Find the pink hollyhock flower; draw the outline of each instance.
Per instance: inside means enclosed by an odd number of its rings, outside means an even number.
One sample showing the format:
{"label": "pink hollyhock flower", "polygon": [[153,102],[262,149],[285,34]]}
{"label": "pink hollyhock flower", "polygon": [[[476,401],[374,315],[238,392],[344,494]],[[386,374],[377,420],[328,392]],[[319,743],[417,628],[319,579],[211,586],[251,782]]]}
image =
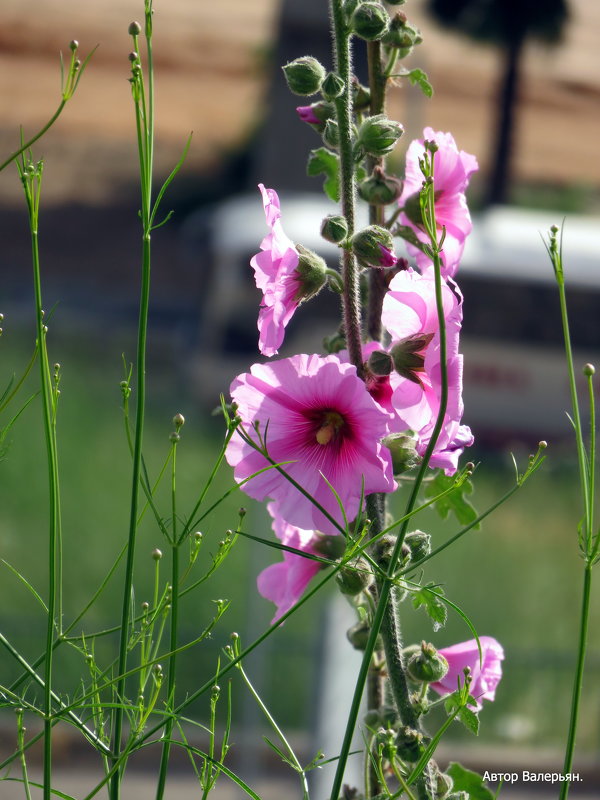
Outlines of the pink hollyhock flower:
{"label": "pink hollyhock flower", "polygon": [[464,668],[469,668],[472,681],[470,688],[470,694],[477,700],[476,710],[480,710],[482,706],[481,700],[494,700],[496,688],[502,676],[501,662],[504,658],[504,650],[494,637],[482,636],[479,639],[481,646],[482,656],[481,661],[476,639],[460,643],[437,651],[448,660],[449,670],[441,681],[429,685],[441,696],[447,695],[457,690],[459,680],[464,685]]}
{"label": "pink hollyhock flower", "polygon": [[[342,526],[343,516],[327,480],[337,492],[350,521],[358,514],[363,481],[365,494],[394,491],[396,487],[393,478],[390,452],[379,443],[387,434],[389,416],[371,397],[351,364],[343,363],[334,355],[326,357],[301,354],[266,364],[253,365],[250,372],[238,376],[232,383],[231,394],[247,434],[258,441],[255,425],[266,442],[269,455],[276,462],[290,462],[282,468]],[[340,532],[324,514],[275,468],[260,473],[241,487],[249,495],[261,501],[268,497],[277,501],[279,514],[288,523],[306,530],[317,530],[328,534]],[[226,454],[237,481],[242,481],[270,464],[263,456],[236,434],[230,442]]]}
{"label": "pink hollyhock flower", "polygon": [[[271,565],[261,572],[257,579],[258,590],[262,596],[276,604],[277,611],[271,622],[276,621],[299,600],[308,584],[321,567],[320,562],[283,550],[283,562]],[[276,503],[268,503],[267,508],[273,519],[272,527],[278,539],[284,544],[308,553],[317,554],[313,546],[315,539],[314,532],[301,529],[285,522],[278,513]]]}
{"label": "pink hollyhock flower", "polygon": [[[464,151],[459,151],[451,133],[438,132],[426,126],[422,139],[413,141],[407,150],[404,188],[398,204],[406,209],[400,214],[399,222],[412,228],[422,242],[430,242],[419,221],[420,217],[418,197],[424,178],[418,162],[424,155],[424,141],[434,141],[439,147],[434,156],[434,180],[436,221],[439,231],[445,226],[446,234],[441,255],[443,276],[453,277],[458,269],[466,238],[471,231],[472,225],[465,194],[471,175],[479,169],[477,159]],[[419,268],[424,270],[431,265],[431,261],[423,252],[413,245],[407,244],[408,253],[414,257]]]}
{"label": "pink hollyhock flower", "polygon": [[[382,320],[392,339],[390,350],[396,366],[389,379],[392,391],[391,404],[397,415],[392,427],[395,432],[410,429],[417,433],[416,450],[423,457],[430,440],[440,408],[441,386],[440,340],[433,274],[420,275],[411,269],[399,273],[393,278],[383,303]],[[464,448],[474,443],[469,427],[459,425],[463,412],[462,393],[462,356],[458,351],[460,330],[462,322],[462,298],[454,284],[443,283],[441,288],[446,330],[446,356],[448,387],[448,400],[443,425],[430,461],[431,467],[442,467],[449,475],[456,471],[458,459]]]}
{"label": "pink hollyhock flower", "polygon": [[285,328],[299,304],[300,281],[297,271],[299,255],[292,242],[283,231],[279,199],[275,190],[265,188],[263,184],[258,184],[262,195],[267,224],[271,229],[271,233],[266,236],[260,244],[261,251],[249,261],[254,270],[256,286],[263,291],[263,299],[258,318],[259,340],[259,349],[262,354],[269,357],[276,354],[283,341]]}

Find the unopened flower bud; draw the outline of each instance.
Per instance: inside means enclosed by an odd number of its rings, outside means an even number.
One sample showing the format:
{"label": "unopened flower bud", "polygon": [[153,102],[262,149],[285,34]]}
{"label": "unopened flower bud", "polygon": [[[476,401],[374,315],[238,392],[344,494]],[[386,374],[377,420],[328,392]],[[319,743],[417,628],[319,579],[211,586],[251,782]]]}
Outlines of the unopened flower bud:
{"label": "unopened flower bud", "polygon": [[435,783],[435,796],[436,800],[446,800],[453,787],[453,780],[449,774],[437,771],[434,777]]}
{"label": "unopened flower bud", "polygon": [[403,13],[399,12],[392,17],[388,30],[383,38],[383,42],[388,46],[398,48],[400,57],[403,58],[409,54],[414,46],[422,43],[422,37],[419,30],[407,22],[406,16]]}
{"label": "unopened flower bud", "polygon": [[365,119],[360,126],[358,133],[358,143],[368,155],[376,157],[382,157],[390,153],[394,148],[397,141],[404,132],[403,126],[398,122],[388,119],[386,115],[382,114],[378,114]]}
{"label": "unopened flower bud", "polygon": [[175,444],[179,442],[181,437],[180,438],[180,434],[176,431],[174,431],[170,434],[169,439],[170,441]]}
{"label": "unopened flower bud", "polygon": [[293,93],[303,96],[309,96],[317,93],[320,89],[326,74],[325,69],[318,60],[311,56],[305,56],[288,63],[282,68],[289,88]]}
{"label": "unopened flower bud", "polygon": [[141,25],[136,21],[132,21],[128,27],[128,31],[129,35],[134,36],[139,36],[142,30]]}
{"label": "unopened flower bud", "polygon": [[595,373],[595,368],[593,364],[589,363],[588,363],[584,365],[583,369],[583,373],[585,376],[590,377],[594,375]]}
{"label": "unopened flower bud", "polygon": [[386,351],[375,351],[371,353],[367,362],[367,369],[374,375],[381,377],[390,375],[393,370],[393,362],[391,357]]}
{"label": "unopened flower bud", "polygon": [[376,225],[371,225],[366,228],[356,233],[352,238],[351,242],[353,251],[361,263],[368,266],[379,267],[388,267],[392,266],[396,263],[396,259],[393,249],[393,238],[389,230]]}
{"label": "unopened flower bud", "polygon": [[[387,569],[396,546],[397,538],[395,534],[386,534],[377,540],[374,546],[373,551],[374,556],[378,564],[385,569]],[[403,542],[397,565],[399,567],[405,566],[410,561],[410,548]]]}
{"label": "unopened flower bud", "polygon": [[454,792],[447,796],[446,800],[469,800],[469,794],[465,791],[460,791],[458,792]]}
{"label": "unopened flower bud", "polygon": [[395,741],[398,756],[405,761],[416,762],[422,756],[426,749],[426,743],[422,733],[407,726],[403,726],[398,732]]}
{"label": "unopened flower bud", "polygon": [[322,134],[323,142],[329,147],[336,150],[339,146],[339,127],[337,121],[333,119],[328,119],[325,124]]}
{"label": "unopened flower bud", "polygon": [[345,85],[344,81],[340,76],[333,72],[329,72],[324,79],[321,87],[321,91],[324,99],[330,101],[335,99],[343,93]]}
{"label": "unopened flower bud", "polygon": [[351,28],[354,34],[368,41],[374,41],[382,38],[388,30],[390,21],[389,16],[383,6],[377,2],[365,2],[359,4],[353,12],[350,21]]}
{"label": "unopened flower bud", "polygon": [[386,0],[387,5],[398,6],[403,5],[406,1],[407,0]]}
{"label": "unopened flower bud", "polygon": [[358,111],[367,109],[370,107],[371,97],[371,93],[369,88],[362,85],[356,77],[354,77],[352,83],[353,101],[354,109]]}
{"label": "unopened flower bud", "polygon": [[70,41],[69,45],[70,51],[74,52],[78,49],[79,45],[78,41],[74,39]]}
{"label": "unopened flower bud", "polygon": [[344,537],[339,535],[333,535],[317,534],[311,543],[312,547],[318,554],[323,556],[332,560],[336,560],[342,557],[346,549],[346,543]]}
{"label": "unopened flower bud", "polygon": [[346,348],[346,342],[344,334],[338,330],[337,332],[331,335],[324,337],[323,342],[323,348],[326,353],[331,354],[337,353]]}
{"label": "unopened flower bud", "polygon": [[424,371],[425,352],[434,335],[422,333],[409,336],[402,340],[395,343],[390,352],[394,362],[395,370],[404,377],[416,383],[420,383],[417,373]]}
{"label": "unopened flower bud", "polygon": [[427,556],[431,551],[431,536],[427,533],[417,530],[407,533],[405,539],[405,543],[409,546],[411,553],[411,561],[416,563]]}
{"label": "unopened flower bud", "polygon": [[180,429],[184,424],[185,423],[185,419],[183,415],[181,413],[177,413],[173,418],[173,424],[175,425],[176,429]]}
{"label": "unopened flower bud", "polygon": [[343,242],[347,238],[348,232],[348,226],[345,217],[338,215],[328,215],[323,219],[320,232],[322,237],[327,241],[336,244]]}
{"label": "unopened flower bud", "polygon": [[359,184],[358,189],[359,196],[371,205],[384,205],[396,202],[402,194],[403,183],[396,178],[386,175],[380,167],[376,167],[371,176]]}
{"label": "unopened flower bud", "polygon": [[[358,622],[348,629],[347,634],[348,640],[356,650],[364,651],[366,648],[370,633],[370,626],[366,620],[363,620]],[[376,649],[381,649],[383,646],[383,642],[380,636],[378,636],[376,642]]]}
{"label": "unopened flower bud", "polygon": [[301,245],[295,245],[299,256],[299,260],[296,270],[299,286],[294,299],[298,302],[306,300],[316,295],[325,284],[326,280],[326,263],[321,257]]}
{"label": "unopened flower bud", "polygon": [[446,658],[437,651],[434,646],[423,641],[421,645],[421,651],[410,658],[407,663],[406,668],[407,673],[412,680],[419,682],[427,683],[438,682],[447,674],[449,667]]}
{"label": "unopened flower bud", "polygon": [[352,596],[356,595],[369,588],[373,581],[373,576],[367,561],[361,558],[357,558],[354,562],[348,564],[340,569],[336,576],[336,581],[342,593]]}
{"label": "unopened flower bud", "polygon": [[392,458],[393,471],[394,475],[400,475],[414,468],[418,462],[418,457],[416,449],[416,441],[414,435],[410,432],[405,432],[398,434],[391,434],[384,438],[382,443],[390,451]]}
{"label": "unopened flower bud", "polygon": [[325,101],[319,101],[310,105],[297,107],[296,111],[301,120],[309,124],[322,133],[324,130],[327,120],[335,117],[336,112],[335,107],[332,103]]}
{"label": "unopened flower bud", "polygon": [[153,559],[153,560],[157,561],[161,559],[163,555],[161,550],[157,548],[156,548],[152,551],[151,555]]}
{"label": "unopened flower bud", "polygon": [[132,63],[136,63],[139,59],[139,54],[135,51],[131,51],[128,55],[128,60]]}

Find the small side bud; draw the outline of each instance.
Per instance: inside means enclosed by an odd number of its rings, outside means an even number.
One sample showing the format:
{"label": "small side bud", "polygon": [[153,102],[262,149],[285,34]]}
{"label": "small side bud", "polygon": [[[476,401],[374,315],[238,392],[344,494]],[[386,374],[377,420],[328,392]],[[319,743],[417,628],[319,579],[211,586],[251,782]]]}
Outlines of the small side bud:
{"label": "small side bud", "polygon": [[369,588],[373,581],[373,575],[366,560],[359,558],[353,562],[341,568],[336,577],[336,581],[342,593],[350,596],[354,596]]}
{"label": "small side bud", "polygon": [[325,124],[322,134],[323,142],[332,149],[337,149],[339,146],[339,129],[337,121],[332,119],[328,119]]}
{"label": "small side bud", "polygon": [[378,114],[365,119],[360,126],[358,132],[358,143],[367,154],[377,158],[388,155],[394,148],[398,139],[402,136],[404,129],[400,123],[389,119],[383,114]]}
{"label": "small side bud", "polygon": [[315,253],[300,245],[295,245],[299,256],[299,261],[296,269],[296,273],[299,283],[299,287],[296,293],[295,300],[299,302],[309,299],[317,294],[326,283],[326,271],[327,267],[325,261]]}
{"label": "small side bud", "polygon": [[437,771],[434,778],[435,782],[435,796],[436,800],[446,800],[453,787],[453,779],[446,773]]}
{"label": "small side bud", "polygon": [[392,267],[396,262],[396,257],[393,251],[393,237],[388,229],[375,225],[371,225],[366,228],[359,231],[352,237],[351,241],[352,249],[359,260],[363,265],[375,267]]}
{"label": "small side bud", "polygon": [[[366,648],[370,633],[370,627],[367,621],[363,620],[358,622],[348,629],[347,634],[347,638],[348,640],[356,650],[364,651]],[[376,642],[376,649],[381,649],[383,646],[383,642],[380,636],[378,636]]]}
{"label": "small side bud", "polygon": [[338,215],[328,215],[323,219],[320,232],[322,237],[327,241],[336,244],[343,242],[347,238],[348,232],[348,226],[345,217]]}
{"label": "small side bud", "polygon": [[374,41],[382,38],[388,30],[390,22],[389,16],[382,5],[376,2],[365,2],[359,4],[353,12],[350,21],[350,25],[354,34],[367,41]]}
{"label": "small side bud", "polygon": [[323,81],[321,88],[322,94],[325,100],[331,101],[342,95],[345,87],[345,84],[342,78],[334,72],[329,72]]}
{"label": "small side bud", "polygon": [[354,109],[357,111],[365,110],[370,108],[371,98],[371,93],[369,88],[362,85],[356,77],[353,77],[352,86],[354,105]]}
{"label": "small side bud", "polygon": [[[373,548],[373,554],[378,564],[386,570],[392,557],[397,541],[397,537],[393,534],[386,534],[377,540]],[[410,548],[403,542],[399,560],[397,566],[400,567],[407,565],[410,558]]]}
{"label": "small side bud", "polygon": [[323,348],[326,353],[331,354],[337,353],[346,348],[346,342],[344,334],[339,331],[323,338]]}
{"label": "small side bud", "polygon": [[140,23],[136,21],[132,21],[128,27],[128,34],[134,37],[140,35],[142,30]]}
{"label": "small side bud", "polygon": [[404,760],[413,763],[419,760],[425,751],[426,747],[426,743],[422,733],[407,726],[403,726],[398,732],[395,742],[398,756]]}
{"label": "small side bud", "polygon": [[326,72],[323,66],[318,60],[311,56],[305,56],[288,63],[282,68],[289,88],[293,93],[303,96],[309,96],[318,92],[326,76]]}
{"label": "small side bud", "polygon": [[409,23],[405,15],[401,12],[397,12],[392,18],[388,29],[383,39],[384,44],[398,49],[400,58],[405,58],[412,50],[414,46],[422,43],[422,37],[420,31]]}
{"label": "small side bud", "polygon": [[434,646],[423,641],[421,645],[421,651],[410,658],[407,663],[406,668],[407,673],[411,679],[417,682],[429,683],[439,681],[447,674],[449,666],[446,658],[437,651]]}

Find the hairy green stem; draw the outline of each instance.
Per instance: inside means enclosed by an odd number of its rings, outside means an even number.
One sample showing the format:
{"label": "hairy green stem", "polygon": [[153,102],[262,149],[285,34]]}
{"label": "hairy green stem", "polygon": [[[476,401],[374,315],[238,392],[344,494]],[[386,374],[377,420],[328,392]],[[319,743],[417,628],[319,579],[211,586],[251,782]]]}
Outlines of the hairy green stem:
{"label": "hairy green stem", "polygon": [[[352,136],[352,98],[350,34],[344,16],[342,0],[330,0],[331,17],[333,24],[336,71],[344,83],[344,93],[335,101],[339,134],[340,180],[341,209],[348,225],[348,240],[353,236],[355,227],[355,169]],[[344,283],[343,304],[344,327],[347,346],[351,362],[355,365],[359,377],[363,376],[360,293],[358,265],[353,251],[347,247],[342,251],[342,271]]]}

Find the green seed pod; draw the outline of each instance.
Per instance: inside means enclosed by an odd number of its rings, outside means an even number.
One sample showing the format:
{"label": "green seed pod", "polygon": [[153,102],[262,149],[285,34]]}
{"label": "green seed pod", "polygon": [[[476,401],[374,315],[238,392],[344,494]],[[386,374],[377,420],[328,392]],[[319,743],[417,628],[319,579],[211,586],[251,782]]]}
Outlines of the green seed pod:
{"label": "green seed pod", "polygon": [[436,682],[442,679],[448,673],[448,662],[434,647],[434,646],[423,641],[421,645],[421,652],[412,656],[409,660],[406,666],[407,673],[411,679],[417,682],[428,683]]}
{"label": "green seed pod", "polygon": [[346,542],[344,537],[340,535],[332,535],[318,534],[314,539],[312,543],[312,547],[319,554],[329,559],[336,560],[343,556],[346,548]]}
{"label": "green seed pod", "polygon": [[309,96],[317,93],[320,89],[326,74],[325,68],[318,60],[311,56],[305,56],[288,63],[282,68],[289,88],[294,94],[305,96]]}
{"label": "green seed pod", "polygon": [[381,39],[387,33],[390,23],[390,19],[384,7],[379,2],[365,2],[359,4],[353,12],[350,21],[350,25],[354,34],[367,41],[372,41]]}
{"label": "green seed pod", "polygon": [[383,114],[378,114],[365,119],[360,126],[358,133],[358,138],[357,143],[367,154],[377,158],[382,157],[390,153],[394,148],[397,141],[404,132],[403,126],[398,122],[389,119]]}
{"label": "green seed pod", "polygon": [[338,244],[342,242],[347,238],[348,232],[348,228],[346,218],[340,215],[328,215],[323,219],[320,231],[321,235],[325,240],[335,244]]}

